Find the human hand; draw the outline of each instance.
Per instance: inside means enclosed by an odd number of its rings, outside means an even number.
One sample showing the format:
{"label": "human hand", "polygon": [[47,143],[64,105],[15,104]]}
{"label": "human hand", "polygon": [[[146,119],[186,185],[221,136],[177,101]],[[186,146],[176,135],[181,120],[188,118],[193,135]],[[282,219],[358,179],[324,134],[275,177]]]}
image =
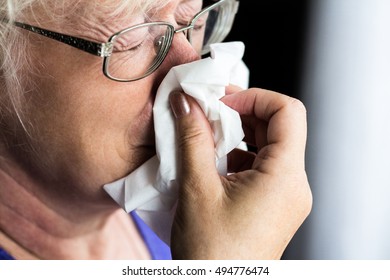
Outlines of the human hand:
{"label": "human hand", "polygon": [[257,154],[237,149],[230,153],[228,163],[229,172],[234,173],[225,177],[218,174],[215,164],[215,156],[212,132],[207,120],[202,111],[194,99],[182,93],[175,92],[170,95],[171,106],[175,115],[179,155],[179,198],[172,230],[171,250],[173,258],[178,259],[279,259],[293,236],[311,210],[312,197],[305,170],[304,159],[306,140],[306,110],[300,101],[278,93],[255,88],[243,91],[235,87],[228,87],[228,94],[221,100],[241,115],[245,136],[244,141],[257,147]]}

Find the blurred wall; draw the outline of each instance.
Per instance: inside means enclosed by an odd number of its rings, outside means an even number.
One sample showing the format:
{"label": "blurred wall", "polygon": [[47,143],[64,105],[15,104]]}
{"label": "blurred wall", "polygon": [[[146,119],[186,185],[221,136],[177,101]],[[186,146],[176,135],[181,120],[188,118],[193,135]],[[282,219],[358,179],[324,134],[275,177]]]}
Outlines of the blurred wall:
{"label": "blurred wall", "polygon": [[307,165],[310,180],[314,195],[314,208],[305,229],[306,238],[301,246],[304,252],[304,258],[313,259],[390,259],[390,251],[390,121],[390,1],[382,0],[333,0],[321,1],[313,1],[308,39],[302,97],[308,109],[309,131]]}

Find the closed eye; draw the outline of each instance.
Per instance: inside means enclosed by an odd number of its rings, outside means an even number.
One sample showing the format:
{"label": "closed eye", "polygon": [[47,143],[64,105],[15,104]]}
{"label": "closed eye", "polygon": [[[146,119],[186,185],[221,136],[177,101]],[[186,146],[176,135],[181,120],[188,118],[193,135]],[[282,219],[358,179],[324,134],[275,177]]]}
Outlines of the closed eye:
{"label": "closed eye", "polygon": [[142,47],[144,43],[144,40],[140,41],[142,42],[136,44],[136,45],[133,44],[129,45],[123,45],[121,44],[119,45],[116,44],[115,43],[113,52],[121,52],[130,51],[128,52],[136,51]]}
{"label": "closed eye", "polygon": [[[204,23],[200,23],[202,24],[196,24],[193,29],[195,31],[196,31],[200,30],[204,28]],[[178,22],[179,27],[178,27],[179,29],[187,26],[188,24],[186,23]]]}

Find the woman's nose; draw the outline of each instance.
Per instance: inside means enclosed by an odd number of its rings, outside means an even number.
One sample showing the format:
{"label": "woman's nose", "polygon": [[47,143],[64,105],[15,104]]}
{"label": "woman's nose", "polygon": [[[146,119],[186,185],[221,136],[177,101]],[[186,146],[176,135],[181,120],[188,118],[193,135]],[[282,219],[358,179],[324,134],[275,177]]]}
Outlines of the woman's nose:
{"label": "woman's nose", "polygon": [[200,59],[200,54],[196,50],[190,43],[185,36],[184,33],[176,33],[173,38],[172,44],[164,61],[157,71],[161,73],[166,73],[173,67],[182,64],[194,61]]}

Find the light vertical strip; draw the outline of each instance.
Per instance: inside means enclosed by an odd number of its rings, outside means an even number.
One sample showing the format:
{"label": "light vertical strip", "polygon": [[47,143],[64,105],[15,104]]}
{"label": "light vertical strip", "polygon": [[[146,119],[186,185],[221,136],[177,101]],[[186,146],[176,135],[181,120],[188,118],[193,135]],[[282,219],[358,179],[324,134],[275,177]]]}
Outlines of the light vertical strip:
{"label": "light vertical strip", "polygon": [[305,258],[312,259],[390,259],[390,0],[317,0],[312,11],[303,88],[303,98],[308,110],[309,132],[307,156],[307,168],[314,196],[313,210],[305,228]]}

